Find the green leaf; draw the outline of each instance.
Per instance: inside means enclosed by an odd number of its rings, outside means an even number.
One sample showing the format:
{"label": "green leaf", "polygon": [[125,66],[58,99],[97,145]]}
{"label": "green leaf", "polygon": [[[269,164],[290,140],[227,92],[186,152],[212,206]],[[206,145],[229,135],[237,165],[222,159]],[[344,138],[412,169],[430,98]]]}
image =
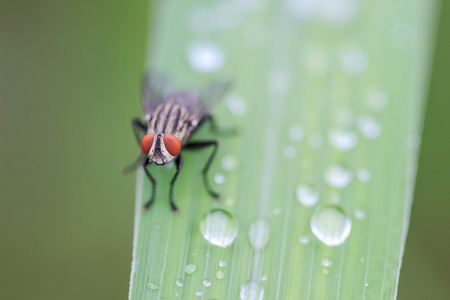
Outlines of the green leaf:
{"label": "green leaf", "polygon": [[[434,21],[438,1],[408,0],[387,2],[342,0],[336,1],[276,1],[256,0],[224,2],[200,1],[158,1],[151,12],[151,31],[148,52],[148,66],[157,66],[167,72],[179,86],[187,88],[204,86],[216,79],[233,78],[234,90],[212,111],[221,127],[238,127],[238,135],[225,137],[213,135],[206,127],[199,131],[191,140],[218,139],[219,150],[208,176],[212,185],[224,198],[220,201],[213,200],[206,192],[202,182],[201,171],[211,150],[183,153],[184,165],[175,185],[174,197],[181,213],[172,215],[168,201],[168,187],[174,170],[163,167],[151,169],[157,181],[157,199],[147,213],[140,208],[150,195],[150,185],[142,170],[138,170],[133,258],[129,299],[261,299],[356,299],[395,299],[402,257],[409,219],[431,51],[433,47]],[[233,219],[237,222],[237,236],[228,248],[234,229]],[[228,212],[206,217],[214,209],[222,209]]]}

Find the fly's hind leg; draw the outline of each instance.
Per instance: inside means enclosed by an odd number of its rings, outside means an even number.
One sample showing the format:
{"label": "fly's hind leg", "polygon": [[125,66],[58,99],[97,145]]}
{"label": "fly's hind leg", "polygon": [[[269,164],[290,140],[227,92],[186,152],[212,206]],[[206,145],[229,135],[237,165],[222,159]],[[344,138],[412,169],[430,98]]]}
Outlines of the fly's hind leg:
{"label": "fly's hind leg", "polygon": [[170,183],[169,199],[171,207],[173,213],[178,213],[178,209],[174,202],[173,197],[173,187],[179,173],[183,165],[183,161],[181,155],[180,155],[176,158],[175,162],[176,166],[176,172],[173,177]]}
{"label": "fly's hind leg", "polygon": [[149,161],[147,158],[143,163],[143,168],[146,174],[150,180],[152,185],[152,190],[150,199],[147,201],[143,207],[144,210],[148,210],[152,203],[154,202],[156,189],[156,182],[154,178],[150,173],[147,168],[148,164],[149,166]]}
{"label": "fly's hind leg", "polygon": [[214,140],[213,141],[195,142],[190,143],[186,145],[185,145],[184,149],[188,149],[193,150],[202,149],[206,147],[213,146],[214,148],[202,172],[204,185],[208,193],[213,197],[217,199],[220,199],[221,197],[218,193],[214,192],[211,188],[207,177],[207,173],[212,162],[217,152],[218,142]]}

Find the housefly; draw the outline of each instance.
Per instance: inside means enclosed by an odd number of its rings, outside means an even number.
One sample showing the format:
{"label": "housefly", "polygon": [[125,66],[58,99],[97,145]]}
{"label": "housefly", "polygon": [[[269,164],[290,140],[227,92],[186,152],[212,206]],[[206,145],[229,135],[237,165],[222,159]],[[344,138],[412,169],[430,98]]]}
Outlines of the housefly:
{"label": "housefly", "polygon": [[146,174],[152,185],[151,197],[144,205],[144,210],[148,209],[155,199],[156,181],[148,169],[150,164],[162,166],[174,160],[177,169],[170,182],[169,199],[173,213],[179,212],[173,200],[173,188],[177,177],[183,166],[182,150],[192,150],[212,147],[213,150],[202,171],[204,185],[208,193],[213,197],[219,199],[220,195],[212,190],[208,182],[207,173],[217,151],[218,144],[216,140],[190,142],[190,137],[207,121],[211,122],[212,127],[215,128],[215,123],[209,112],[213,106],[228,90],[230,86],[230,81],[216,82],[201,90],[183,91],[178,90],[168,78],[156,71],[150,71],[145,74],[142,83],[142,103],[144,111],[144,121],[136,118],[132,120],[132,126],[135,137],[142,150],[136,162],[125,169],[125,173],[135,167],[142,165]]}

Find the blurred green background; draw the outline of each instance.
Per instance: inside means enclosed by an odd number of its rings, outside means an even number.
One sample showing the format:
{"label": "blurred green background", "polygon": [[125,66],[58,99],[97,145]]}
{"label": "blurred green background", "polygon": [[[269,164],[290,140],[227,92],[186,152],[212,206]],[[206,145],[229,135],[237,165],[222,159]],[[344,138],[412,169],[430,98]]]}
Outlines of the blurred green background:
{"label": "blurred green background", "polygon": [[[147,0],[129,1],[46,1],[0,1],[0,282],[0,299],[123,299],[127,298],[132,246],[134,203],[134,176],[122,177],[123,166],[134,160],[138,150],[130,125],[130,118],[141,115],[139,84],[144,64],[149,6]],[[450,86],[447,79],[450,74],[450,19],[443,16],[450,14],[450,1],[443,1],[433,68],[410,228],[400,280],[399,299],[450,299],[450,236],[448,232],[450,228],[450,157]]]}

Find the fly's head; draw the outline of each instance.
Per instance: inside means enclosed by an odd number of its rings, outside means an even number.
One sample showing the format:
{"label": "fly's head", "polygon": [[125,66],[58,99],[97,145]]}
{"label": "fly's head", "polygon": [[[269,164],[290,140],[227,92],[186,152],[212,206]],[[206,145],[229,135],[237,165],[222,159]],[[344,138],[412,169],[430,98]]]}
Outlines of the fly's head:
{"label": "fly's head", "polygon": [[142,151],[148,156],[150,164],[153,162],[157,165],[165,165],[176,157],[179,153],[181,149],[181,143],[179,139],[173,135],[160,133],[161,134],[153,134],[151,133],[144,136],[141,141],[141,145]]}

